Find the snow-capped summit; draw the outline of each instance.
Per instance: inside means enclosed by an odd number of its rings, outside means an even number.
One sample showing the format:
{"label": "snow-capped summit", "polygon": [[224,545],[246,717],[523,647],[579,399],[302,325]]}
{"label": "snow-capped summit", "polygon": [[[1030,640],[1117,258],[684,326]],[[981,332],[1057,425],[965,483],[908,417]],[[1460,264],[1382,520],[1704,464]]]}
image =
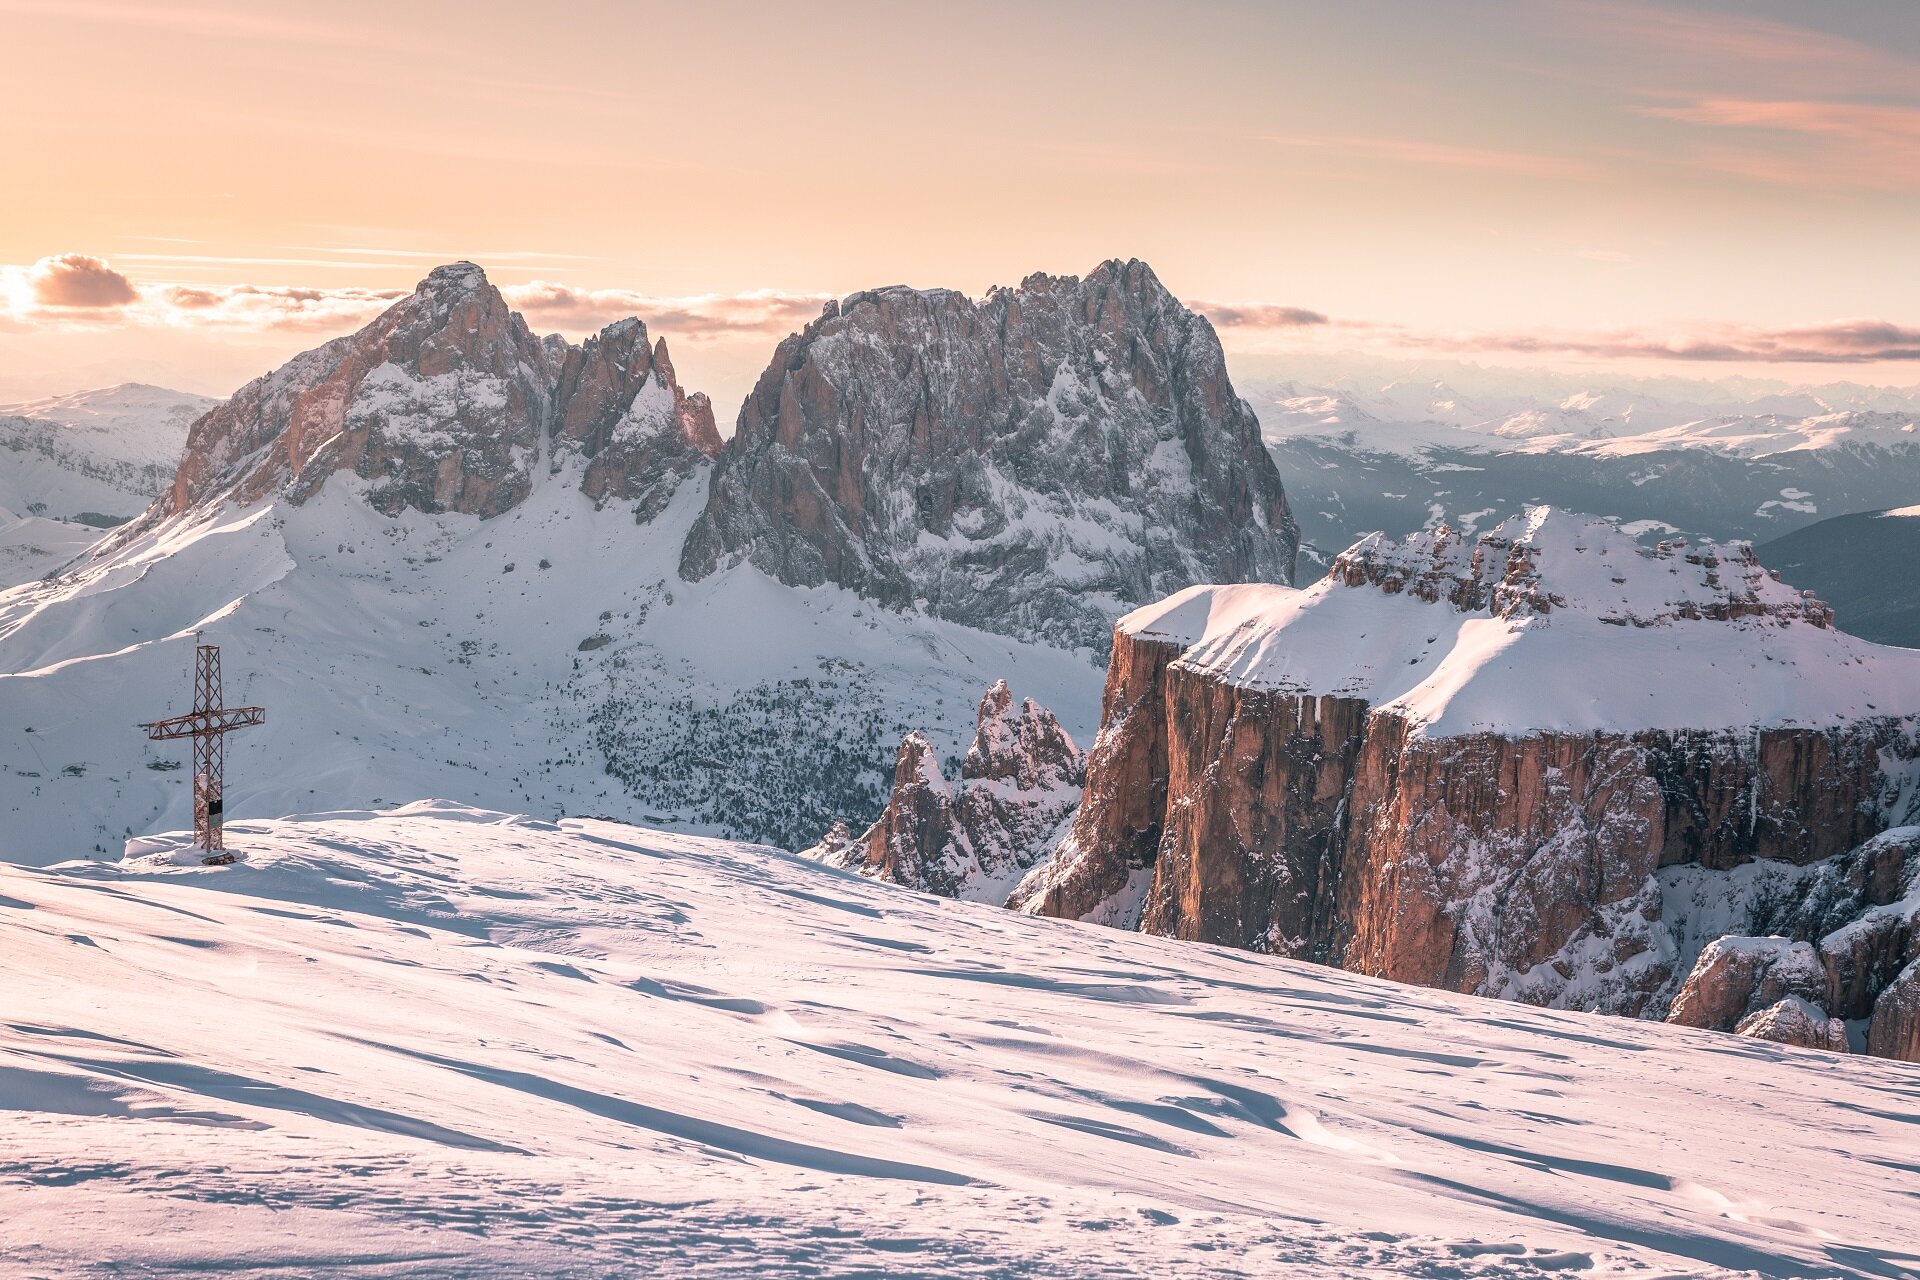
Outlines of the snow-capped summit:
{"label": "snow-capped summit", "polygon": [[1831,610],[1809,594],[1784,585],[1759,562],[1749,544],[1673,539],[1648,548],[1623,532],[1615,522],[1536,505],[1473,538],[1444,525],[1396,540],[1375,532],[1336,557],[1329,576],[1349,586],[1370,586],[1390,594],[1404,592],[1427,602],[1445,599],[1460,609],[1510,618],[1572,610],[1611,624],[1648,627],[1680,619],[1762,619],[1776,623],[1801,620],[1821,628],[1831,623]]}
{"label": "snow-capped summit", "polygon": [[681,565],[690,580],[745,560],[791,585],[839,584],[880,602],[1047,642],[1103,649],[1116,611],[1194,581],[1290,581],[1298,541],[1277,470],[1260,442],[1257,418],[1233,390],[1213,327],[1174,298],[1143,262],[1113,260],[1083,279],[1036,274],[975,302],[954,291],[891,287],[853,294],[782,344],[747,401]]}
{"label": "snow-capped summit", "polygon": [[243,506],[278,492],[296,504],[309,500],[330,475],[347,470],[367,481],[366,500],[385,515],[407,509],[495,516],[524,500],[543,467],[557,473],[572,455],[583,459],[595,497],[635,498],[651,512],[665,505],[660,486],[670,488],[718,445],[704,399],[687,396],[674,381],[664,346],[649,348],[643,323],[624,319],[579,349],[556,337],[537,338],[475,263],[461,262],[436,268],[408,295],[358,332],[309,351],[247,386],[195,425],[173,486],[150,518],[163,518],[215,497]]}

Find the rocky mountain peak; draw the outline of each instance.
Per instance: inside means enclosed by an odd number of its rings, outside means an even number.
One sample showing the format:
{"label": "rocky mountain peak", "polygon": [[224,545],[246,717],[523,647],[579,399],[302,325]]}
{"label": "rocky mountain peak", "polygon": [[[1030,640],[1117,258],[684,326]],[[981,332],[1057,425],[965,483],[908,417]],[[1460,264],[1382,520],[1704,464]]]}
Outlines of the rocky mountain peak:
{"label": "rocky mountain peak", "polygon": [[483,269],[470,261],[463,260],[435,267],[416,287],[416,295],[434,296],[471,293],[492,289]]}
{"label": "rocky mountain peak", "polygon": [[962,778],[968,781],[993,780],[1023,792],[1077,786],[1084,773],[1084,757],[1052,713],[1029,698],[1023,699],[1016,710],[1008,683],[1003,678],[990,687],[979,706],[976,733],[963,759]]}
{"label": "rocky mountain peak", "polygon": [[556,336],[538,338],[473,262],[437,267],[408,295],[357,332],[307,352],[254,382],[195,423],[172,487],[150,515],[158,518],[216,498],[247,504],[277,493],[298,504],[312,496],[330,476],[345,470],[365,481],[366,501],[387,515],[408,508],[494,516],[516,505],[531,491],[543,455],[559,473],[577,459],[581,487],[597,501],[630,501],[642,521],[658,513],[679,483],[718,451],[707,399],[683,393],[661,342],[653,345],[639,319],[618,320],[579,348]]}
{"label": "rocky mountain peak", "polygon": [[871,876],[946,896],[1000,903],[1052,845],[1078,802],[1085,769],[1084,757],[1050,711],[1027,698],[1016,705],[1004,679],[989,688],[980,705],[976,733],[965,756],[957,786],[943,775],[932,740],[917,730],[906,735],[897,754],[892,788],[884,812],[863,835],[854,838],[844,822],[837,823],[808,855]]}
{"label": "rocky mountain peak", "polygon": [[1396,540],[1376,532],[1337,556],[1329,575],[1342,584],[1452,604],[1457,609],[1511,619],[1572,609],[1611,624],[1648,628],[1681,619],[1758,620],[1780,624],[1798,621],[1822,628],[1831,624],[1831,610],[1809,594],[1784,585],[1760,564],[1749,544],[1674,539],[1645,548],[1610,521],[1536,505],[1474,538],[1443,525]]}
{"label": "rocky mountain peak", "polygon": [[1298,540],[1280,482],[1249,407],[1234,394],[1212,326],[1170,296],[1145,263],[1114,261],[1081,278],[1035,275],[976,301],[954,291],[894,286],[851,294],[782,344],[740,411],[739,424],[682,558],[682,574],[695,580],[741,560],[794,585],[838,584],[880,602],[1023,637],[1104,651],[1115,612],[1194,581],[1290,580]]}

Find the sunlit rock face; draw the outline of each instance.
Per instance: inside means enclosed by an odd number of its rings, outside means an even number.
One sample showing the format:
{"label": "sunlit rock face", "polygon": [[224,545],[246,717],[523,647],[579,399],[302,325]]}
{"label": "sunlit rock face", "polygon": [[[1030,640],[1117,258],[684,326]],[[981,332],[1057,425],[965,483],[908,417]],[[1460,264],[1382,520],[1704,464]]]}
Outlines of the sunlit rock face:
{"label": "sunlit rock face", "polygon": [[194,424],[173,484],[149,516],[162,517],[215,498],[246,504],[276,493],[303,503],[335,473],[350,472],[366,482],[366,501],[387,515],[406,509],[496,516],[525,499],[543,468],[557,473],[578,459],[579,483],[595,500],[630,500],[643,520],[659,510],[671,488],[719,449],[705,397],[686,395],[678,385],[663,342],[650,348],[643,323],[622,319],[579,348],[557,337],[537,338],[473,263],[443,265],[362,330],[305,353],[247,386]]}
{"label": "sunlit rock face", "polygon": [[808,854],[830,864],[939,895],[999,903],[1051,848],[1080,799],[1085,759],[1051,712],[1027,698],[1016,706],[1005,680],[990,688],[980,704],[976,733],[962,761],[957,783],[945,778],[931,742],[920,732],[909,733],[900,747],[888,803],[878,820],[856,839],[842,822]]}
{"label": "sunlit rock face", "polygon": [[1084,278],[1037,275],[976,302],[956,292],[895,287],[853,294],[782,344],[741,410],[738,428],[717,470],[706,511],[687,539],[681,571],[692,580],[744,559],[791,585],[840,584],[878,601],[1025,638],[1104,651],[1114,616],[1132,606],[1198,581],[1290,581],[1298,539],[1281,484],[1251,410],[1235,393],[1209,322],[1179,304],[1144,263],[1109,261]]}
{"label": "sunlit rock face", "polygon": [[1125,617],[1116,630],[1101,731],[1090,754],[1084,803],[1054,854],[1014,896],[1017,908],[1319,961],[1411,983],[1559,1006],[1652,1017],[1824,1048],[1905,1046],[1920,917],[1920,861],[1909,833],[1920,785],[1920,653],[1872,645],[1834,630],[1823,604],[1774,580],[1743,545],[1675,544],[1643,549],[1607,522],[1536,508],[1473,540],[1442,529],[1399,541],[1363,539],[1314,587],[1197,587]]}

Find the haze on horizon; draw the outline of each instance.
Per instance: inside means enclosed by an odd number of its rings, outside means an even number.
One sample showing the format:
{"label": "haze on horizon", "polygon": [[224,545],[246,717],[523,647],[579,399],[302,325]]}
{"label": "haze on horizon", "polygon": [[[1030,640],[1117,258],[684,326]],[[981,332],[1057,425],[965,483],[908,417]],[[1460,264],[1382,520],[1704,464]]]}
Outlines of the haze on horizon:
{"label": "haze on horizon", "polygon": [[1234,356],[1340,353],[1651,374],[1920,383],[1920,27],[1907,0],[1816,7],[1779,0],[1408,0],[1133,3],[818,4],[805,13],[751,2],[672,6],[585,0],[564,15],[500,1],[263,6],[226,1],[0,0],[0,32],[18,109],[0,127],[13,196],[0,226],[0,399],[135,379],[222,395],[301,349],[358,326],[440,261],[478,260],[537,329],[578,335],[632,313],[670,341],[684,382],[713,393],[724,421],[776,342],[837,295],[893,282],[981,291],[1037,270],[1080,274],[1111,255],[1147,259],[1176,294],[1210,313]]}

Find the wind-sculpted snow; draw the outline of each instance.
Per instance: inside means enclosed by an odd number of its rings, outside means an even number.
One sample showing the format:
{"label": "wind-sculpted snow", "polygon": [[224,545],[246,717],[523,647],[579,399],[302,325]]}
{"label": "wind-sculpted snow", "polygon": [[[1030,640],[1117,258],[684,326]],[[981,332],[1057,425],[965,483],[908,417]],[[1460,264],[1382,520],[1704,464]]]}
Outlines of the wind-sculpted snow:
{"label": "wind-sculpted snow", "polygon": [[127,858],[0,871],[0,1251],[10,1271],[47,1276],[1047,1276],[1421,1275],[1912,1276],[1920,1272],[1910,1188],[1920,1077],[1912,1067],[1427,992],[1309,966],[938,901],[764,850],[586,820],[552,824],[430,801],[390,813],[348,812],[230,826],[241,863],[204,869],[173,838],[135,841]]}
{"label": "wind-sculpted snow", "polygon": [[879,602],[1051,644],[1105,649],[1112,618],[1128,607],[1197,581],[1291,581],[1297,536],[1278,474],[1260,441],[1257,420],[1234,391],[1212,326],[1173,298],[1143,262],[1105,262],[1085,279],[1031,275],[1016,289],[995,289],[977,303],[953,291],[894,287],[853,294],[782,344],[747,401],[715,476],[708,506],[689,536],[681,570],[692,580],[745,560],[792,585],[838,584]]}

